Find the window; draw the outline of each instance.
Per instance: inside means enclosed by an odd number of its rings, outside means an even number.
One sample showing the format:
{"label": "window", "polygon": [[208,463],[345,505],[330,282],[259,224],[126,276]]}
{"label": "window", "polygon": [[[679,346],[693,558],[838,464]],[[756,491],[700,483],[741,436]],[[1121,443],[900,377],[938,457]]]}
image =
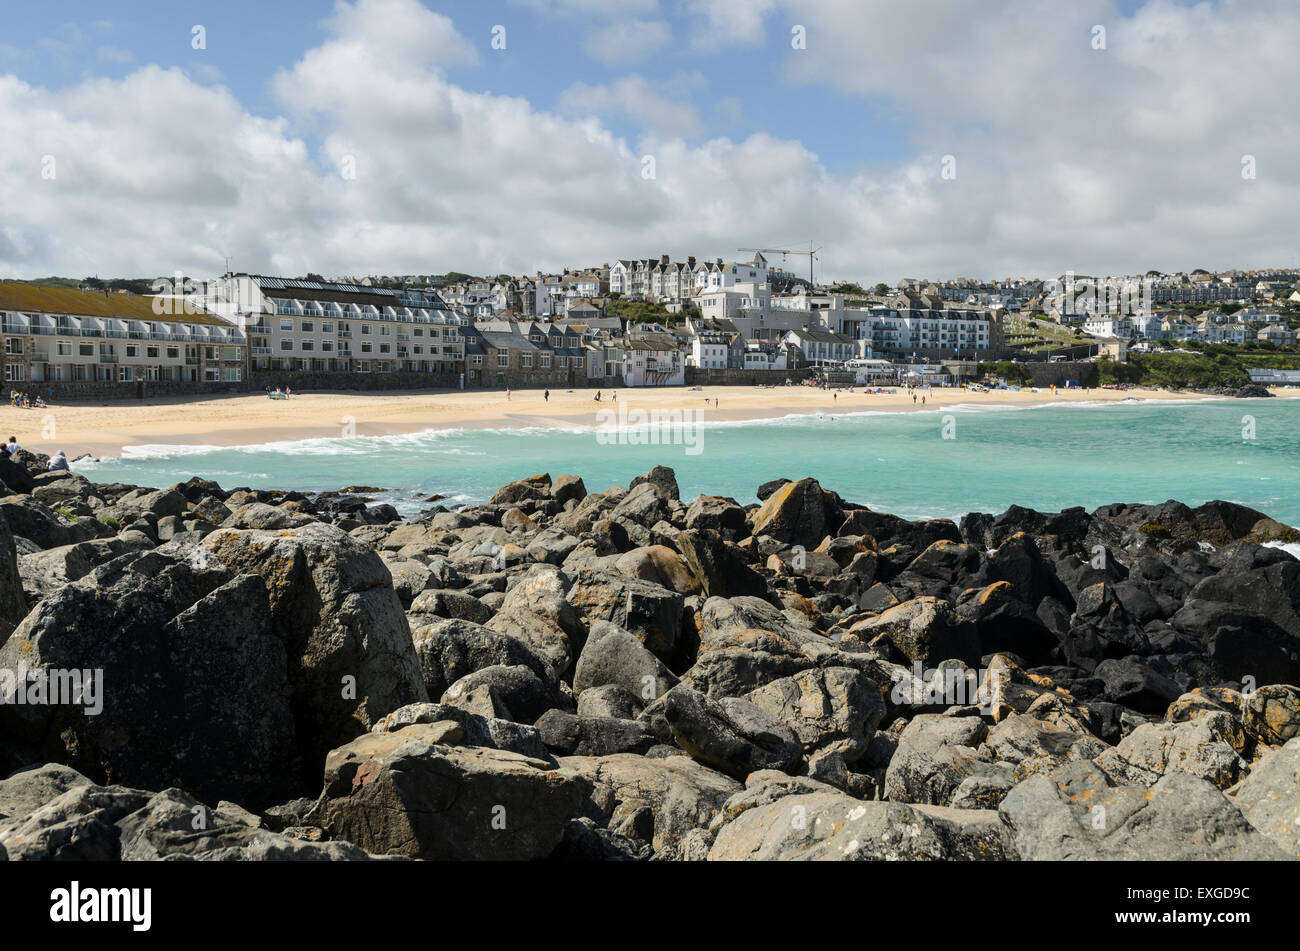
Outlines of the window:
{"label": "window", "polygon": [[218,368],[206,368],[204,372],[204,382],[220,382],[220,372]]}
{"label": "window", "polygon": [[530,353],[521,353],[521,367],[525,369],[531,369],[533,365],[533,355]]}
{"label": "window", "polygon": [[280,324],[280,330],[283,332],[292,332],[294,328],[292,319],[281,319]]}
{"label": "window", "polygon": [[301,322],[301,331],[305,333],[309,333],[313,332],[314,325],[312,321],[305,320]]}
{"label": "window", "polygon": [[170,346],[166,348],[167,358],[170,359],[179,359],[179,348],[174,346]]}
{"label": "window", "polygon": [[311,340],[302,340],[301,343],[301,351],[314,351],[314,342]]}
{"label": "window", "polygon": [[498,368],[507,368],[509,365],[509,352],[504,350],[497,353],[497,364]]}
{"label": "window", "polygon": [[386,343],[382,343],[379,348],[379,353],[386,354],[390,353],[391,345]]}
{"label": "window", "polygon": [[139,356],[139,349],[138,345],[128,344],[125,349],[127,357],[132,358]]}
{"label": "window", "polygon": [[293,348],[293,340],[283,339],[280,342],[280,349],[283,351],[291,351]]}
{"label": "window", "polygon": [[24,351],[22,338],[12,338],[6,338],[5,353],[13,355],[22,355]]}
{"label": "window", "polygon": [[62,356],[72,356],[72,344],[65,342],[57,342],[57,355]]}
{"label": "window", "polygon": [[329,340],[322,341],[322,352],[332,352],[334,349],[334,342]]}
{"label": "window", "polygon": [[118,366],[118,382],[131,382],[133,378],[133,368],[129,366]]}
{"label": "window", "polygon": [[21,381],[25,379],[25,366],[21,364],[5,364],[5,381]]}
{"label": "window", "polygon": [[391,328],[386,325],[381,325],[379,329],[382,336],[387,336],[391,335]]}
{"label": "window", "polygon": [[551,369],[552,355],[548,353],[542,353],[540,356],[540,367],[543,369]]}
{"label": "window", "polygon": [[240,382],[242,378],[242,369],[239,367],[228,367],[223,369],[222,373],[223,377],[226,382]]}
{"label": "window", "polygon": [[361,324],[361,333],[364,335],[371,335],[371,325],[367,324]]}
{"label": "window", "polygon": [[373,345],[369,342],[361,342],[361,353],[372,353]]}
{"label": "window", "polygon": [[93,344],[81,343],[83,344],[79,344],[79,354],[82,356],[93,356],[95,351],[94,350]]}
{"label": "window", "polygon": [[470,356],[470,362],[472,366],[482,366],[483,362],[483,355],[479,354],[474,354]]}
{"label": "window", "polygon": [[323,322],[321,332],[326,334],[330,333],[334,333],[334,325],[329,322]]}
{"label": "window", "polygon": [[157,346],[146,346],[146,354],[147,358],[152,358],[157,359],[160,355],[160,348]]}

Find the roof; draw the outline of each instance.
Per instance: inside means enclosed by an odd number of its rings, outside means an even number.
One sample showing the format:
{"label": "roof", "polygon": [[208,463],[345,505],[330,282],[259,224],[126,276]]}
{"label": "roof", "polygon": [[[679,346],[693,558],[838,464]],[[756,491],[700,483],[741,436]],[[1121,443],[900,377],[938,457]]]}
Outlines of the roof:
{"label": "roof", "polygon": [[84,290],[48,285],[36,285],[17,282],[0,282],[0,310],[81,316],[232,326],[228,321],[208,312],[184,313],[186,302],[195,307],[201,306],[195,298],[167,302],[167,310],[176,309],[182,313],[156,313],[154,309],[155,297],[135,294]]}
{"label": "roof", "polygon": [[313,300],[344,303],[372,304],[377,307],[388,306],[412,306],[404,303],[405,298],[417,295],[427,299],[426,303],[415,305],[427,309],[447,309],[445,302],[436,292],[421,290],[408,291],[336,282],[323,282],[254,275],[249,276],[256,282],[264,295],[272,298]]}

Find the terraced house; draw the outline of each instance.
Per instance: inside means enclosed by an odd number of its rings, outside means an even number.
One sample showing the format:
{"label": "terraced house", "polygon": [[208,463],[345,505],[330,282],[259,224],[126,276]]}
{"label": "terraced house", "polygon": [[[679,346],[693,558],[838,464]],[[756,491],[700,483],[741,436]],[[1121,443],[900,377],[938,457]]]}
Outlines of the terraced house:
{"label": "terraced house", "polygon": [[472,387],[566,387],[587,385],[585,351],[579,335],[550,324],[521,324],[512,320],[484,322],[466,328],[466,383]]}
{"label": "terraced house", "polygon": [[3,319],[4,380],[12,389],[23,389],[25,384],[44,384],[51,389],[117,389],[145,383],[203,384],[236,384],[245,381],[248,343],[240,328],[190,301],[129,294],[0,281],[0,313]]}
{"label": "terraced house", "polygon": [[391,289],[352,284],[288,279],[253,275],[230,275],[209,283],[203,295],[207,305],[241,323],[249,339],[252,372],[347,374],[435,374],[444,385],[464,370],[464,325],[468,321],[451,310],[437,293],[426,289]]}

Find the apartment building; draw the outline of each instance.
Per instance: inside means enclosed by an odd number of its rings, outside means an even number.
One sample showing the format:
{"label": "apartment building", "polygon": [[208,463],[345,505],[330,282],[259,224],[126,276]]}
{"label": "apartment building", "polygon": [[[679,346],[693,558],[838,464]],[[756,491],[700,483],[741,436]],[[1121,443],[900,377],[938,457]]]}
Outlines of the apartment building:
{"label": "apartment building", "polygon": [[238,383],[244,381],[248,344],[241,329],[188,300],[0,281],[0,314],[3,322],[4,382],[21,389],[21,384],[68,383],[131,384],[150,382],[194,383]]}
{"label": "apartment building", "polygon": [[926,351],[985,353],[1001,348],[1000,325],[997,319],[984,311],[925,307],[908,304],[900,307],[877,306],[864,311],[864,318],[856,324],[856,338],[868,342],[873,353],[900,353]]}
{"label": "apartment building", "polygon": [[436,292],[426,289],[393,289],[351,284],[297,280],[255,275],[230,275],[208,284],[202,296],[211,309],[228,314],[242,326],[248,339],[251,370],[297,373],[381,374],[396,373],[459,374],[464,370],[464,327],[469,321],[451,310]]}

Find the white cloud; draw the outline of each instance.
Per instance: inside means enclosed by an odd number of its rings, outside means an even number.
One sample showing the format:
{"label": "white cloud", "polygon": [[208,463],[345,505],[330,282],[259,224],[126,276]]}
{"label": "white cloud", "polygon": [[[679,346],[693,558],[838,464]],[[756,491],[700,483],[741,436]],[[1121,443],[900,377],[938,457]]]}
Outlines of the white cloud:
{"label": "white cloud", "polygon": [[552,15],[568,15],[573,14],[611,18],[658,12],[658,0],[510,0],[512,5],[530,8],[542,13]]}
{"label": "white cloud", "polygon": [[658,20],[629,19],[615,21],[589,30],[583,41],[583,47],[592,57],[609,66],[616,66],[640,63],[669,44],[671,40],[671,30],[666,21]]}
{"label": "white cloud", "polygon": [[730,47],[753,47],[763,44],[765,23],[768,16],[777,6],[776,0],[748,0],[739,3],[734,0],[683,0],[682,7],[690,21],[690,39],[692,47],[702,50],[715,50]]}
{"label": "white cloud", "polygon": [[[180,71],[146,67],[118,80],[90,80],[51,91],[0,75],[0,126],[24,133],[0,138],[0,271],[16,275],[218,273],[228,252],[237,268],[284,273],[524,272],[651,254],[730,256],[737,247],[814,239],[825,247],[817,273],[860,280],[1130,269],[1289,264],[1297,250],[1293,220],[1300,200],[1300,135],[1291,101],[1300,74],[1287,39],[1300,33],[1300,10],[1280,2],[1187,7],[1158,0],[1127,20],[1108,2],[1085,0],[1079,12],[994,0],[975,17],[964,2],[880,6],[866,21],[848,0],[789,6],[789,19],[808,25],[808,52],[787,52],[782,69],[801,82],[827,86],[909,119],[912,158],[833,174],[806,144],[768,134],[694,142],[681,99],[702,80],[689,75],[658,84],[633,77],[569,90],[566,104],[582,114],[543,112],[522,98],[467,91],[449,80],[446,67],[473,63],[477,53],[446,19],[409,0],[360,0],[339,6],[322,43],[274,79],[283,118],[254,117],[225,87],[201,85]],[[634,142],[613,135],[598,116],[638,108],[648,133]],[[1259,179],[1242,181],[1239,158],[1247,152],[1258,158]],[[1093,23],[1108,23],[1108,50],[1088,47]],[[940,178],[941,159],[956,156],[957,179]],[[53,182],[40,176],[45,154],[58,161]],[[656,178],[642,178],[642,156],[655,158]],[[349,158],[357,176],[341,175]]]}
{"label": "white cloud", "polygon": [[671,98],[665,94],[670,88],[681,84],[652,82],[637,74],[620,78],[609,84],[591,85],[579,82],[570,86],[561,94],[558,105],[561,112],[573,115],[589,115],[618,120],[630,119],[642,127],[661,135],[675,135],[691,138],[699,134],[701,126],[697,110],[690,103]]}

